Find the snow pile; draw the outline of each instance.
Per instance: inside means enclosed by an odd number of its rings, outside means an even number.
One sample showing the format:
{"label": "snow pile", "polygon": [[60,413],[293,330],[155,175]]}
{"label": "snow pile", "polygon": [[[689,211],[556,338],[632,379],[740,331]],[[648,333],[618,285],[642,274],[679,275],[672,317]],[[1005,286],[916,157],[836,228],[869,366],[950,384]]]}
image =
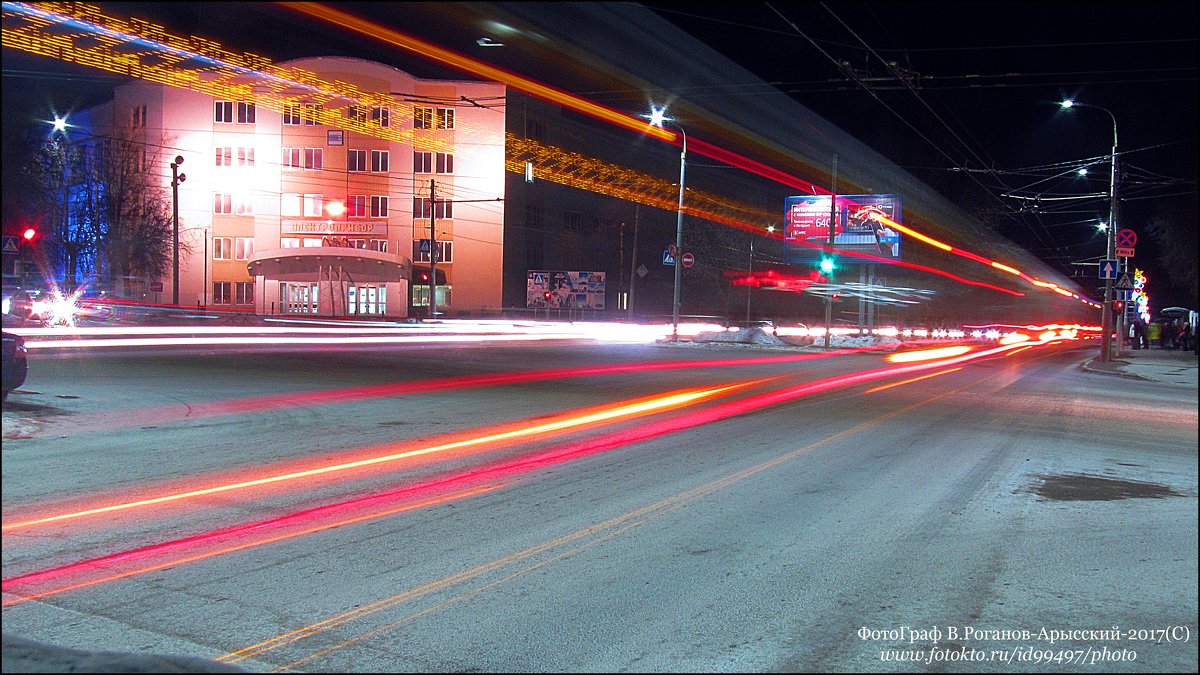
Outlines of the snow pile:
{"label": "snow pile", "polygon": [[766,331],[761,327],[756,326],[747,328],[742,328],[735,331],[723,331],[703,332],[699,333],[693,338],[693,342],[709,342],[779,346],[792,346],[792,344]]}
{"label": "snow pile", "polygon": [[[835,335],[831,337],[830,348],[837,348],[886,347],[894,350],[902,344],[901,340],[892,337],[882,336]],[[811,346],[825,348],[825,337],[815,337]]]}

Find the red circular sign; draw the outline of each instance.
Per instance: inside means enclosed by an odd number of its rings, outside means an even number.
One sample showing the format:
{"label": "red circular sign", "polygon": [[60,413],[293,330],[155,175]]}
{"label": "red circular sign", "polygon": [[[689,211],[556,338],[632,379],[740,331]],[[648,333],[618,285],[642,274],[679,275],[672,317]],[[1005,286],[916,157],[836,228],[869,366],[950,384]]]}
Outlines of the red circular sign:
{"label": "red circular sign", "polygon": [[691,267],[695,262],[695,258],[693,254],[689,252],[683,254],[681,261],[684,267]]}
{"label": "red circular sign", "polygon": [[1122,247],[1134,247],[1137,239],[1136,233],[1130,229],[1121,229],[1116,235],[1116,245]]}

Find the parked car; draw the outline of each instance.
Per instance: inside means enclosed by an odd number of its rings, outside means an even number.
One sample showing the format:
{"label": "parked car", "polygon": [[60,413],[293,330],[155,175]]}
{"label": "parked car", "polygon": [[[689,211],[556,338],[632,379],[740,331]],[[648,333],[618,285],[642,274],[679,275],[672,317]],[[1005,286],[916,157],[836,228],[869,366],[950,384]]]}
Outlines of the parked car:
{"label": "parked car", "polygon": [[27,351],[23,337],[9,332],[3,332],[3,350],[2,377],[3,399],[5,401],[10,391],[20,386],[24,383],[27,373]]}

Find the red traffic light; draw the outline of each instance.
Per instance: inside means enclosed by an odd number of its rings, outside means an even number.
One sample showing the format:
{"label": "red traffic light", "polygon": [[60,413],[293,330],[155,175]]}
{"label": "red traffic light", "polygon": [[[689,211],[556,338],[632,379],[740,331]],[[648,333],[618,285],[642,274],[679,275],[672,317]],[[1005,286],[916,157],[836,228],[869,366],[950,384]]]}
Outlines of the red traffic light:
{"label": "red traffic light", "polygon": [[1113,303],[1113,308],[1116,310],[1120,310],[1124,309],[1125,302],[1121,300],[1114,300]]}
{"label": "red traffic light", "polygon": [[546,290],[543,295],[545,300],[549,300],[552,298],[553,294],[550,290]]}
{"label": "red traffic light", "polygon": [[27,241],[32,241],[37,235],[37,231],[35,228],[29,227],[22,232],[22,237]]}

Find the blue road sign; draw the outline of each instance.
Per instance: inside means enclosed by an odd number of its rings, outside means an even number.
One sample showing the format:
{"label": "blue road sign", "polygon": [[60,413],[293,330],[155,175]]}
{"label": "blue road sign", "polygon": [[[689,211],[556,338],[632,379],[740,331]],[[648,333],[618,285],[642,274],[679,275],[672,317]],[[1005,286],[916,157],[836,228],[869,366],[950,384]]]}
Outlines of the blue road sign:
{"label": "blue road sign", "polygon": [[1099,265],[1099,279],[1117,279],[1119,267],[1117,259],[1101,259]]}
{"label": "blue road sign", "polygon": [[669,250],[664,250],[663,253],[663,261],[662,261],[664,265],[675,265],[675,257],[671,256]]}

